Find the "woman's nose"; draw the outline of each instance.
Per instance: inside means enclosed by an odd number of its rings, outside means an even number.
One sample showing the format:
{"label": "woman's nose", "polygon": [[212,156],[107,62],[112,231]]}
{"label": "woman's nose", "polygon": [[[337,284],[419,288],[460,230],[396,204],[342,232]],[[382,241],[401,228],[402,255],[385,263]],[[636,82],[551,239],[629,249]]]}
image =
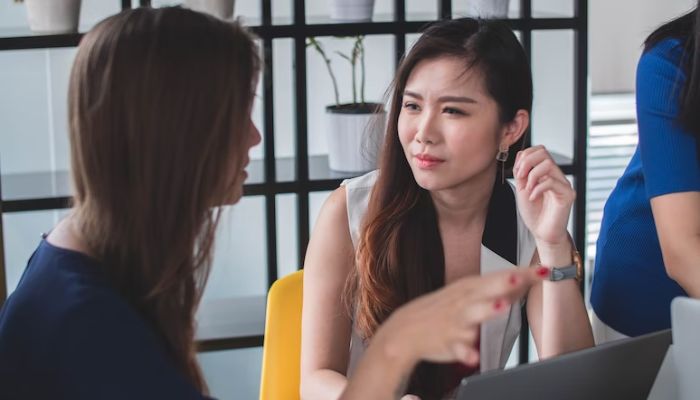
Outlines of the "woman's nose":
{"label": "woman's nose", "polygon": [[438,131],[438,127],[434,117],[428,114],[422,117],[418,124],[415,139],[418,143],[425,144],[433,144],[437,141]]}

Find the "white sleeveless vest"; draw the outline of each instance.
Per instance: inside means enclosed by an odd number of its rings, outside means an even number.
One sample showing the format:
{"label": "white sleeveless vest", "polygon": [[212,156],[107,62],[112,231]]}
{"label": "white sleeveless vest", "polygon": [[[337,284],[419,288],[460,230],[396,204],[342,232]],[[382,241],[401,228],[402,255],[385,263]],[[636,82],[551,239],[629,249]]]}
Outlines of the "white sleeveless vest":
{"label": "white sleeveless vest", "polygon": [[[480,258],[481,274],[530,264],[536,249],[534,238],[523,222],[516,207],[514,189],[510,183],[501,186],[500,181],[496,183],[490,203],[482,241]],[[524,301],[511,306],[510,312],[487,322],[481,325],[480,352],[480,372],[504,368],[520,331],[521,323],[521,311]],[[378,171],[373,171],[362,176],[344,181],[341,185],[345,186],[349,225],[353,246],[357,249],[361,224],[366,212],[371,191],[378,175]],[[353,328],[350,349],[350,353],[347,376],[351,375],[365,349],[363,342]],[[517,241],[517,246],[513,246],[512,241]],[[515,254],[506,254],[514,251],[509,249],[515,249]],[[505,239],[511,243],[503,243]]]}

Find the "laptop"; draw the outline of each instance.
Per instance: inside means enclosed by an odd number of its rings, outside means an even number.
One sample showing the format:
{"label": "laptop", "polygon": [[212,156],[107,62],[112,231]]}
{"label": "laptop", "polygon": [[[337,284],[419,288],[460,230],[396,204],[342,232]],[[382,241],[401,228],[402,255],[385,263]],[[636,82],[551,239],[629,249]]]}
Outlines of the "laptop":
{"label": "laptop", "polygon": [[697,399],[700,394],[700,381],[698,374],[700,370],[700,343],[699,339],[700,327],[700,300],[686,297],[677,297],[672,301],[671,310],[673,337],[673,352],[674,370],[678,387],[679,399],[683,400],[690,399]]}
{"label": "laptop", "polygon": [[633,338],[623,339],[565,355],[501,371],[493,371],[463,379],[460,385],[457,400],[483,399],[490,400],[539,400],[552,399],[581,400],[597,400],[646,399],[654,382],[657,373],[672,340],[671,330],[665,330]]}

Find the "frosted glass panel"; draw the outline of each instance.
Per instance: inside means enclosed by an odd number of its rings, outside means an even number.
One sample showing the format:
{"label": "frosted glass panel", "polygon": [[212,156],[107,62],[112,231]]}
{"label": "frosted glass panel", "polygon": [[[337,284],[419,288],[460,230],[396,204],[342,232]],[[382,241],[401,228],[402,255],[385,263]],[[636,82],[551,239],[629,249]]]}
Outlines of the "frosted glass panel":
{"label": "frosted glass panel", "polygon": [[416,20],[421,21],[434,20],[438,18],[438,1],[410,0],[406,0],[405,3],[406,20]]}
{"label": "frosted glass panel", "polygon": [[554,30],[550,31],[536,31],[532,33],[532,65],[534,89],[534,101],[532,121],[532,144],[544,144],[550,150],[568,157],[573,157],[574,127],[574,37],[573,31],[563,30]]}
{"label": "frosted glass panel", "polygon": [[405,37],[406,48],[406,52],[410,51],[410,50],[420,37],[422,35],[419,33],[414,33],[410,34],[406,34]]}
{"label": "frosted glass panel", "polygon": [[216,239],[216,244],[211,274],[204,295],[204,300],[217,299],[241,296],[249,296],[265,294],[267,290],[267,258],[265,237],[266,233],[266,227],[263,196],[251,196],[243,198],[236,206],[224,207]]}
{"label": "frosted glass panel", "polygon": [[575,5],[573,0],[532,0],[532,15],[536,18],[551,18],[574,17],[574,9]]}
{"label": "frosted glass panel", "polygon": [[234,5],[234,17],[240,17],[246,24],[250,23],[251,24],[259,25],[262,19],[261,8],[262,0],[235,0]]}
{"label": "frosted glass panel", "polygon": [[198,359],[209,388],[211,396],[220,400],[257,399],[259,395],[259,387],[262,362],[262,348],[252,348],[234,350],[200,353]]}
{"label": "frosted glass panel", "polygon": [[[83,32],[88,30],[97,23],[108,16],[118,13],[121,9],[121,0],[82,0],[80,13],[79,26],[79,30]],[[25,4],[16,2],[9,0],[4,1],[0,1],[0,35],[4,35],[3,30],[18,32],[22,32],[22,35],[31,34],[28,24]]]}
{"label": "frosted glass panel", "polygon": [[[282,25],[289,24],[293,23],[293,0],[288,1],[284,0],[285,1],[272,1],[272,10],[273,24],[278,25]],[[308,10],[309,5],[307,0],[306,4]]]}
{"label": "frosted glass panel", "polygon": [[0,1],[0,29],[26,27],[28,30],[28,24],[26,14],[26,8],[24,4],[11,1]]}
{"label": "frosted glass panel", "polygon": [[3,89],[0,93],[0,159],[0,169],[3,174],[65,170],[69,169],[69,158],[67,128],[67,91],[69,74],[76,51],[75,47],[65,49],[4,51],[0,52],[0,85]]}
{"label": "frosted glass panel", "polygon": [[282,277],[297,270],[300,266],[298,264],[298,235],[297,200],[298,196],[295,194],[282,194],[276,196],[277,238],[277,255],[278,277]]}
{"label": "frosted glass panel", "polygon": [[[294,90],[295,83],[293,57],[294,51],[294,43],[292,39],[278,39],[273,41],[273,68],[274,90],[274,114],[275,136],[275,157],[280,158],[289,158],[296,156],[295,145],[296,119],[295,115],[296,105],[296,98]],[[278,171],[278,180],[289,180],[294,179],[294,172],[284,173],[290,179],[281,179],[280,171]]]}
{"label": "frosted glass panel", "polygon": [[40,211],[9,213],[2,214],[3,222],[3,234],[5,257],[6,279],[8,294],[14,290],[25,268],[30,257],[40,242],[42,233],[47,233],[55,226],[59,219],[65,216],[68,210],[61,210],[57,211]]}

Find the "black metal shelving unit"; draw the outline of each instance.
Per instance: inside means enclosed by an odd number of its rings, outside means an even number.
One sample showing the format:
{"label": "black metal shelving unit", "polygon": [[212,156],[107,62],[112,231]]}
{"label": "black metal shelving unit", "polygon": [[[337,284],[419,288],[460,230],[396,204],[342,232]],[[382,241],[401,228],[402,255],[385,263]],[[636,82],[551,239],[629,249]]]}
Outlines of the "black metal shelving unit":
{"label": "black metal shelving unit", "polygon": [[[269,286],[278,278],[277,253],[276,198],[278,194],[292,193],[297,195],[297,216],[298,256],[297,265],[302,266],[309,237],[309,193],[336,189],[342,180],[352,176],[329,170],[326,157],[308,155],[306,38],[312,36],[394,35],[395,59],[398,63],[406,48],[406,34],[416,33],[433,20],[407,21],[405,0],[394,0],[394,15],[391,21],[348,23],[321,22],[309,23],[306,17],[304,0],[293,0],[293,17],[291,23],[273,24],[271,0],[261,0],[261,23],[249,26],[261,39],[265,67],[262,73],[264,159],[252,162],[248,169],[249,175],[243,194],[263,196],[265,203],[267,262],[267,281]],[[511,28],[520,32],[520,38],[529,57],[532,52],[532,32],[540,30],[566,30],[574,32],[574,122],[571,129],[574,134],[573,160],[562,157],[556,159],[566,174],[575,177],[575,188],[578,194],[574,210],[574,239],[581,252],[585,251],[586,146],[588,105],[587,58],[588,0],[574,0],[574,16],[569,18],[532,18],[532,0],[520,0],[520,17],[504,20]],[[0,175],[0,213],[6,213],[68,208],[70,201],[69,177],[67,172],[48,172],[44,173]],[[295,110],[295,158],[275,158],[275,137],[280,128],[274,124],[273,39],[293,39]],[[220,331],[213,335],[205,334],[200,339],[200,350],[206,351],[258,346],[262,345],[262,327],[264,323],[264,301],[256,303],[260,314],[259,320],[250,323],[257,328],[238,334],[230,334]],[[52,35],[33,35],[27,32],[0,38],[0,50],[45,49],[77,46],[84,33]],[[0,306],[6,297],[3,232],[0,217]],[[448,19],[453,17],[452,0],[435,0],[438,4],[438,18]],[[524,326],[520,342],[520,362],[528,362],[528,330]],[[131,0],[120,0],[121,9],[131,8]],[[140,6],[150,6],[150,0],[140,0]]]}

